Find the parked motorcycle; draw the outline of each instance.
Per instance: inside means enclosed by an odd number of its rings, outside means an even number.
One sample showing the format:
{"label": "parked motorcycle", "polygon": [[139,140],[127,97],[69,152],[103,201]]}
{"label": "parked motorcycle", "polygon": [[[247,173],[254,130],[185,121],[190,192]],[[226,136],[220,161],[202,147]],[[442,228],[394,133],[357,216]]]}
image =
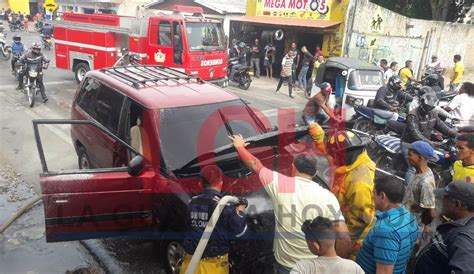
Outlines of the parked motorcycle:
{"label": "parked motorcycle", "polygon": [[39,86],[37,82],[38,77],[40,77],[42,73],[42,69],[47,69],[49,65],[49,63],[41,64],[32,64],[30,63],[27,68],[27,73],[24,78],[23,92],[27,96],[28,102],[30,107],[33,107],[35,103],[35,99],[38,92],[39,94]]}
{"label": "parked motorcycle", "polygon": [[51,35],[41,35],[43,47],[46,50],[51,50],[52,48],[52,40]]}
{"label": "parked motorcycle", "polygon": [[232,67],[238,64],[238,62],[237,58],[230,58],[228,64],[228,76],[229,80],[235,83],[237,83],[239,88],[244,90],[248,90],[250,86],[252,81],[250,75],[251,68],[247,66],[243,66],[239,67],[235,73],[232,78],[230,76],[232,71]]}
{"label": "parked motorcycle", "polygon": [[25,31],[25,27],[24,23],[20,21],[21,22],[13,23],[9,23],[9,27],[11,32],[18,31],[16,30],[21,31]]}
{"label": "parked motorcycle", "polygon": [[7,43],[6,34],[0,33],[0,50],[1,54],[5,60],[9,60],[11,56],[11,46]]}

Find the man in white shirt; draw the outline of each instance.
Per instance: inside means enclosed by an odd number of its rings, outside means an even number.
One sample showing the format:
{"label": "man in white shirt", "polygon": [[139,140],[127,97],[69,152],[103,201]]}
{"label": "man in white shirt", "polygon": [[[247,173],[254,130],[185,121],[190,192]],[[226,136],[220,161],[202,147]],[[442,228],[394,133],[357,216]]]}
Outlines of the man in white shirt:
{"label": "man in white shirt", "polygon": [[396,62],[391,62],[390,67],[389,69],[384,72],[384,80],[385,84],[388,84],[388,80],[389,80],[391,76],[396,75],[398,75],[397,70],[398,72],[398,63]]}
{"label": "man in white shirt", "polygon": [[443,74],[445,73],[446,69],[442,64],[440,60],[438,59],[437,55],[432,55],[431,59],[431,63],[427,64],[425,68],[425,70],[429,70],[430,69],[434,70],[434,72],[440,76],[439,83],[441,89],[444,89],[444,81]]}
{"label": "man in white shirt", "polygon": [[459,127],[466,126],[470,125],[470,120],[474,112],[474,85],[470,82],[465,82],[461,87],[458,95],[456,95],[445,109],[447,111],[451,113],[454,119],[460,119]]}
{"label": "man in white shirt", "polygon": [[350,236],[337,200],[334,194],[320,186],[312,180],[317,171],[316,160],[315,156],[305,153],[295,156],[292,168],[293,177],[286,176],[263,166],[261,162],[244,147],[248,145],[241,135],[229,136],[245,166],[258,175],[262,184],[272,201],[275,219],[274,255],[276,260],[275,273],[288,274],[299,260],[316,258],[308,248],[301,227],[304,221],[308,219],[314,219],[319,216],[327,218],[334,222],[334,228],[337,234],[336,245],[337,254],[344,258],[348,257],[351,247]]}

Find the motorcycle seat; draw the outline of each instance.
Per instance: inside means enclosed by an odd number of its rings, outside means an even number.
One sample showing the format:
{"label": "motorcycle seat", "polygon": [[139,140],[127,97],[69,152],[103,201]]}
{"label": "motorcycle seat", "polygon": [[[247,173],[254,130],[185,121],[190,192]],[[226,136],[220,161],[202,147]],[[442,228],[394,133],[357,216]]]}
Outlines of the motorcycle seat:
{"label": "motorcycle seat", "polygon": [[374,114],[379,117],[383,119],[391,119],[389,118],[393,117],[394,113],[386,110],[377,109],[373,109]]}
{"label": "motorcycle seat", "polygon": [[374,109],[372,108],[360,105],[355,108],[355,110],[361,114],[361,115],[372,118],[374,115]]}
{"label": "motorcycle seat", "polygon": [[460,127],[458,128],[458,132],[469,133],[474,133],[474,126],[463,126],[465,127]]}
{"label": "motorcycle seat", "polygon": [[456,92],[452,92],[443,91],[436,93],[437,98],[440,100],[446,99],[450,99],[456,96],[457,94]]}
{"label": "motorcycle seat", "polygon": [[389,135],[378,135],[374,138],[376,143],[383,147],[388,151],[393,154],[397,154],[401,153],[401,147],[400,138]]}
{"label": "motorcycle seat", "polygon": [[237,69],[239,70],[237,71],[241,72],[246,70],[250,68],[248,66],[244,66]]}

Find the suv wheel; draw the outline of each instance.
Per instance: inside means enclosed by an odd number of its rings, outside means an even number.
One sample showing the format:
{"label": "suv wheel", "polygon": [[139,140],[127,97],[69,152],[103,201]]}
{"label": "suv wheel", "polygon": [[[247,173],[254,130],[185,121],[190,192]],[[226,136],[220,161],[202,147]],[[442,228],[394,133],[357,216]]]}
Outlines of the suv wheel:
{"label": "suv wheel", "polygon": [[89,158],[84,147],[80,146],[78,150],[78,163],[79,169],[90,169],[91,167]]}
{"label": "suv wheel", "polygon": [[87,72],[90,71],[90,68],[88,64],[81,62],[82,63],[78,63],[74,68],[75,77],[78,84],[79,83],[80,83],[84,77]]}
{"label": "suv wheel", "polygon": [[184,258],[184,253],[185,255],[184,249],[181,242],[175,241],[162,241],[161,245],[162,245],[161,251],[162,255],[162,260],[164,264],[167,273],[176,274],[180,272],[180,266]]}

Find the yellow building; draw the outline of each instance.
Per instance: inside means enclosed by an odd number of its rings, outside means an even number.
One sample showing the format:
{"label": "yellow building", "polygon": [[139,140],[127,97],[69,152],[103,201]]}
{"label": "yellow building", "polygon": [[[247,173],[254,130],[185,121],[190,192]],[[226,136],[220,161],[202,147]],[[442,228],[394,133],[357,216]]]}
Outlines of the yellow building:
{"label": "yellow building", "polygon": [[[306,45],[310,52],[314,52],[316,45],[322,46],[322,49],[325,56],[341,56],[344,34],[344,28],[349,0],[247,0],[246,9],[246,16],[233,20],[241,23],[241,32],[252,32],[257,34],[271,31],[282,30],[284,34],[284,44],[287,49],[291,42],[297,42],[299,47]],[[243,37],[231,37],[239,40]]]}

